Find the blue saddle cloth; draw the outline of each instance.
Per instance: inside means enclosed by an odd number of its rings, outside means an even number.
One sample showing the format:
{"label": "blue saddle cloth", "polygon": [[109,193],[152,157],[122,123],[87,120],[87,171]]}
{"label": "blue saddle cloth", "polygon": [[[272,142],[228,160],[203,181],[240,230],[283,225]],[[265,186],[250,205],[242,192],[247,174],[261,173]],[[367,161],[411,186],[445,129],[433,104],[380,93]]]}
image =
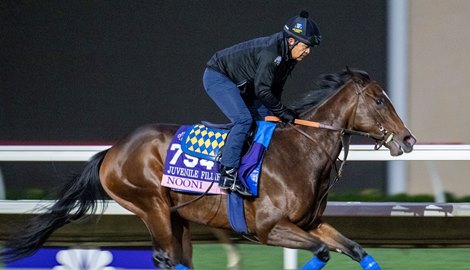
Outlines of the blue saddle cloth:
{"label": "blue saddle cloth", "polygon": [[[182,126],[174,136],[167,153],[163,177],[162,181],[162,185],[181,192],[201,193],[208,192],[208,194],[226,194],[218,188],[219,170],[220,165],[216,160],[220,150],[225,143],[229,130],[213,128],[208,127],[202,124],[188,126]],[[269,145],[276,124],[271,122],[257,121],[257,130],[255,134],[253,143],[248,151],[243,157],[240,164],[238,176],[240,181],[248,187],[254,196],[258,196],[258,182],[264,154]],[[235,231],[243,233],[247,233],[244,215],[243,198],[237,194],[230,192],[227,197],[229,219],[231,224]]]}
{"label": "blue saddle cloth", "polygon": [[[210,185],[214,182],[217,182],[219,178],[219,163],[215,160],[224,144],[229,131],[222,129],[210,128],[201,124],[189,126],[182,126],[174,136],[167,153],[162,184],[175,190],[184,191],[195,193],[203,193],[210,187],[209,194],[222,194],[217,185]],[[239,170],[239,179],[248,187],[255,197],[258,195],[258,180],[264,154],[269,145],[276,124],[269,122],[261,121],[257,121],[257,130],[255,134],[253,143],[249,150],[242,158]]]}

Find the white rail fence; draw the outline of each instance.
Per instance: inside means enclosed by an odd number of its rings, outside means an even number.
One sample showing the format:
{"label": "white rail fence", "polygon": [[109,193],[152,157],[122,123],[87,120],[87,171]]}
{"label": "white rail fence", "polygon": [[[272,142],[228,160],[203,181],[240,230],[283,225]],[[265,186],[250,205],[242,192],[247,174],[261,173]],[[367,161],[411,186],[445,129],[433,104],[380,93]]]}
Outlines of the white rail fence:
{"label": "white rail fence", "polygon": [[[432,160],[470,160],[470,145],[464,144],[460,144],[438,145],[431,144],[427,145],[416,145],[413,152],[396,157],[390,157],[388,149],[384,148],[374,151],[372,145],[351,145],[348,161],[382,161],[415,160],[427,161]],[[67,146],[49,145],[45,146],[19,145],[9,145],[7,146],[0,146],[0,161],[87,161],[93,154],[111,147],[107,145],[99,146],[71,146]]]}
{"label": "white rail fence", "polygon": [[[405,161],[412,160],[427,161],[427,167],[435,193],[436,202],[445,202],[443,187],[437,170],[431,161],[470,160],[470,145],[464,144],[439,144],[430,144],[426,145],[416,145],[413,152],[396,157],[390,157],[388,149],[384,148],[377,150],[373,150],[373,145],[351,145],[348,160],[351,161]],[[111,145],[104,145],[100,146],[92,145],[44,145],[40,146],[30,145],[7,145],[5,146],[0,146],[0,161],[36,162],[59,161],[67,162],[86,161],[93,155],[98,152],[109,148]],[[4,185],[0,167],[0,199],[4,198]],[[389,179],[390,183],[399,182],[406,182],[405,179]],[[340,157],[344,156],[341,152]]]}
{"label": "white rail fence", "polygon": [[[390,157],[388,149],[383,148],[375,151],[372,145],[351,145],[348,161],[406,161],[411,160],[428,162],[428,168],[432,177],[432,183],[435,189],[441,186],[441,182],[435,169],[430,162],[435,161],[470,160],[470,145],[461,144],[443,145],[416,145],[413,152],[397,157]],[[97,152],[104,150],[111,147],[107,145],[99,146],[77,146],[49,145],[45,146],[17,145],[11,145],[7,146],[0,146],[0,161],[37,162],[58,161],[69,162],[86,161]],[[24,213],[24,202],[16,204],[13,202],[4,201],[0,203],[0,214],[11,213]],[[297,254],[296,250],[284,249],[284,267],[288,269],[297,267]],[[116,204],[112,204],[111,208],[107,210],[107,213],[131,214],[120,207]],[[0,170],[0,195],[2,192],[3,182]],[[443,191],[437,191],[436,197],[443,194]]]}

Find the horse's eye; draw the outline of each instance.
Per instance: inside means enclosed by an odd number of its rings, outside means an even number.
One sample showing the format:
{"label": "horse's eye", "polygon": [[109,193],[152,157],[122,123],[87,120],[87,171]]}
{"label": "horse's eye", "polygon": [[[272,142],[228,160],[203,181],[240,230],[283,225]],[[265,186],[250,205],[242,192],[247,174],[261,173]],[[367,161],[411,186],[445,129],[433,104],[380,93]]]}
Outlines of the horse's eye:
{"label": "horse's eye", "polygon": [[375,101],[377,105],[383,105],[384,103],[384,98],[376,98]]}

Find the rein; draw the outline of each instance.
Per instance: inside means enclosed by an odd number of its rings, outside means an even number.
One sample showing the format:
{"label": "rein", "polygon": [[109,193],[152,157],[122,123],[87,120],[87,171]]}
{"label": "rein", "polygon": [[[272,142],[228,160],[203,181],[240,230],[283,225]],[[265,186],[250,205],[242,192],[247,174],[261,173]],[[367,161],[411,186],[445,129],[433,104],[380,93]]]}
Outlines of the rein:
{"label": "rein", "polygon": [[[374,139],[379,141],[384,140],[384,135],[381,136],[369,133],[354,130],[346,128],[341,128],[326,124],[325,124],[318,122],[300,119],[294,119],[294,124],[311,127],[331,130],[344,133],[344,134],[357,135],[365,137]],[[279,118],[275,116],[266,116],[264,121],[275,122],[281,122],[280,118]],[[290,124],[293,126],[295,125]]]}
{"label": "rein", "polygon": [[[369,138],[376,140],[375,150],[378,150],[380,147],[389,142],[393,139],[393,133],[388,136],[386,136],[388,132],[382,125],[379,121],[376,120],[379,130],[383,135],[376,135],[371,133],[363,132],[355,130],[348,128],[337,127],[330,125],[318,122],[300,119],[295,119],[294,124],[311,127],[325,129],[340,132],[343,134],[357,135]],[[352,80],[348,80],[350,81],[346,83],[341,87],[344,87],[350,83],[353,83],[356,89],[356,93],[358,97],[354,110],[354,117],[359,101],[360,97],[364,102],[367,105],[368,105],[363,95],[368,95],[365,91],[373,82],[368,83],[365,87],[359,88],[358,84]],[[273,116],[266,116],[264,121],[277,122],[281,122],[280,118]],[[379,115],[382,121],[384,120],[380,113],[375,114]],[[371,112],[370,106],[367,106],[367,109]],[[301,129],[295,129],[299,131]],[[291,126],[295,126],[291,124]]]}
{"label": "rein", "polygon": [[[357,135],[365,137],[374,139],[378,142],[375,147],[375,150],[377,150],[385,143],[392,139],[390,135],[386,140],[384,135],[381,136],[369,133],[358,131],[352,129],[335,127],[331,125],[325,124],[318,122],[300,119],[295,119],[293,124],[289,123],[290,126],[310,140],[315,141],[312,137],[302,130],[298,128],[295,124],[305,126],[323,129],[332,130],[330,131],[340,132],[343,146],[344,150],[344,155],[343,162],[340,168],[342,168],[345,161],[347,157],[349,150],[349,140],[346,144],[344,137],[346,135]],[[275,122],[281,122],[280,118],[273,116],[266,116],[264,121]]]}
{"label": "rein", "polygon": [[[298,128],[295,124],[305,126],[317,128],[325,129],[337,132],[340,132],[341,137],[341,142],[343,146],[344,150],[344,154],[342,162],[339,169],[340,170],[336,169],[338,177],[340,177],[349,152],[349,135],[353,134],[356,135],[362,135],[363,132],[356,131],[348,129],[340,128],[325,124],[313,121],[299,119],[295,119],[294,124],[290,123],[288,124],[295,130],[303,135],[311,141],[315,142],[315,140],[308,134],[304,131]],[[280,118],[273,116],[266,116],[264,121],[275,122],[281,122]],[[364,136],[375,136],[371,134],[364,133]],[[322,149],[326,154],[328,152],[322,148]],[[334,162],[330,157],[330,162],[332,163]]]}

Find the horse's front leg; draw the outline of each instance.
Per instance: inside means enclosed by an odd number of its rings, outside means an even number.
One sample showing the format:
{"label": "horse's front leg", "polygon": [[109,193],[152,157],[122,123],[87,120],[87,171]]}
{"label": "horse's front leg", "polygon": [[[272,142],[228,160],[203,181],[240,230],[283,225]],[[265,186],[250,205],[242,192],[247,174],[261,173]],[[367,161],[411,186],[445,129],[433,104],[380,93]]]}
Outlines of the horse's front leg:
{"label": "horse's front leg", "polygon": [[269,245],[280,246],[295,249],[302,249],[312,251],[315,256],[300,269],[307,270],[318,270],[324,267],[329,259],[329,251],[328,246],[317,237],[303,230],[299,227],[286,219],[282,219],[274,225],[265,237],[261,237],[260,240]]}
{"label": "horse's front leg", "polygon": [[379,270],[381,269],[377,262],[357,243],[349,239],[344,236],[330,225],[326,223],[320,223],[320,225],[313,230],[309,231],[310,235],[316,237],[326,244],[331,251],[335,251],[339,253],[343,253],[359,263],[363,269],[370,270]]}

